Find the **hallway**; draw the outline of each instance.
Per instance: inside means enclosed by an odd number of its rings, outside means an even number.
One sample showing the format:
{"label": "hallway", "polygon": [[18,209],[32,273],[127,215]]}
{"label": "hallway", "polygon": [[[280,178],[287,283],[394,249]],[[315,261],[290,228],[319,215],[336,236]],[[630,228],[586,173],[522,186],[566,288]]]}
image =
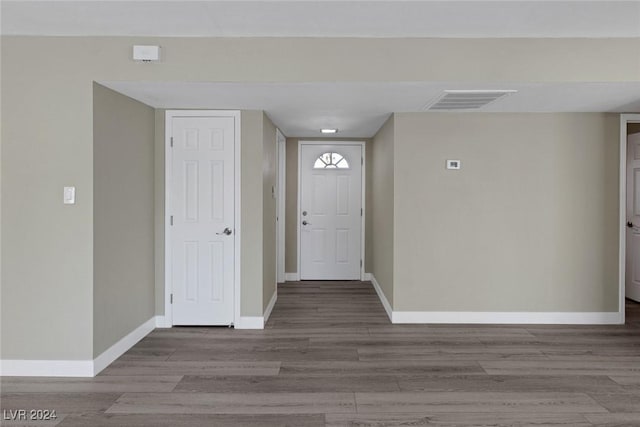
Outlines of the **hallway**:
{"label": "hallway", "polygon": [[169,427],[178,426],[286,426],[479,425],[517,426],[528,425],[640,425],[640,305],[628,301],[626,326],[391,325],[370,282],[289,282],[278,286],[278,301],[265,330],[235,330],[227,328],[185,327],[155,330],[95,378],[2,378],[2,409],[56,409],[58,417],[55,423],[39,422],[32,425]]}

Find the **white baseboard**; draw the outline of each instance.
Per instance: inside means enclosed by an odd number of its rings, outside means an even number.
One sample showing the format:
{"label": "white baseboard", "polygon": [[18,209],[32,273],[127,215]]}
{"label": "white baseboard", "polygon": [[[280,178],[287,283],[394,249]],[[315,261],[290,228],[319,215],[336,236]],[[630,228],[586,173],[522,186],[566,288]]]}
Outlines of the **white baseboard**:
{"label": "white baseboard", "polygon": [[264,329],[264,316],[240,316],[238,320],[234,325],[234,329]]}
{"label": "white baseboard", "polygon": [[31,376],[54,377],[94,377],[94,364],[92,360],[6,360],[0,360],[0,376]]}
{"label": "white baseboard", "polygon": [[54,377],[93,377],[127,351],[148,334],[156,327],[157,317],[154,316],[121,339],[93,360],[0,360],[0,376],[31,376]]}
{"label": "white baseboard", "polygon": [[460,324],[581,324],[590,325],[619,324],[623,323],[619,312],[429,312],[396,311],[392,312],[392,324],[420,324],[437,323]]}
{"label": "white baseboard", "polygon": [[370,279],[377,294],[389,318],[393,322],[393,313],[391,305],[387,299],[385,295],[375,277],[372,273],[367,273],[370,275]]}
{"label": "white baseboard", "polygon": [[263,328],[267,322],[276,303],[278,294],[277,290],[277,288],[265,310],[263,317]]}
{"label": "white baseboard", "polygon": [[287,272],[289,273],[285,273],[285,281],[298,281],[300,280],[298,272]]}
{"label": "white baseboard", "polygon": [[155,323],[156,328],[170,328],[173,326],[169,320],[165,315],[156,315],[155,318],[156,322]]}
{"label": "white baseboard", "polygon": [[371,281],[386,312],[393,324],[573,324],[596,325],[624,324],[624,320],[620,313],[616,312],[451,312],[413,311],[393,311],[391,306],[375,277],[371,273]]}
{"label": "white baseboard", "polygon": [[121,339],[93,360],[93,375],[95,376],[110,364],[127,351],[148,334],[156,328],[156,317],[154,316]]}
{"label": "white baseboard", "polygon": [[373,276],[372,273],[368,273],[366,271],[363,275],[363,281],[371,281]]}

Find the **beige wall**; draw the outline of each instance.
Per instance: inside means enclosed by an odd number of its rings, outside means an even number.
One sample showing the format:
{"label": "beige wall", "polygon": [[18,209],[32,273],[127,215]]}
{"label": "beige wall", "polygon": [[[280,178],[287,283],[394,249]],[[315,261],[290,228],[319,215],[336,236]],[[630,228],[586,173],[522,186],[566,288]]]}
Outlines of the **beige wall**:
{"label": "beige wall", "polygon": [[[395,190],[395,243],[394,309],[400,311],[548,311],[569,312],[618,311],[618,151],[619,123],[617,115],[597,114],[454,114],[401,113],[395,119],[395,165]],[[463,167],[458,171],[445,170],[445,159],[460,159]]]}
{"label": "beige wall", "polygon": [[93,96],[94,151],[93,174],[93,212],[93,357],[99,355],[133,330],[154,316],[154,110],[146,105],[94,83]]}
{"label": "beige wall", "polygon": [[[298,175],[298,144],[300,140],[309,141],[326,141],[330,143],[342,141],[365,141],[366,160],[365,167],[365,212],[371,212],[371,188],[372,172],[368,166],[371,159],[371,139],[365,138],[309,138],[287,137],[286,142],[286,174],[285,233],[285,272],[290,273],[298,273],[297,262],[297,231]],[[372,225],[370,215],[365,215],[365,271],[369,273],[372,260],[370,245],[371,245]]]}
{"label": "beige wall", "polygon": [[242,262],[241,281],[241,315],[246,316],[262,316],[263,312],[263,215],[263,115],[263,111],[242,111],[241,118],[241,161],[242,165],[241,174],[241,258]]}
{"label": "beige wall", "polygon": [[263,208],[262,212],[263,218],[263,245],[262,249],[263,265],[263,297],[262,302],[264,311],[269,303],[276,290],[277,277],[276,276],[276,261],[277,251],[276,228],[277,205],[275,196],[274,198],[271,190],[276,188],[276,158],[277,154],[276,141],[276,128],[267,115],[263,113],[263,137],[262,185],[263,191],[262,196]]}
{"label": "beige wall", "polygon": [[[2,151],[1,180],[2,327],[2,359],[90,359],[93,353],[93,82],[116,80],[141,81],[321,82],[332,81],[444,81],[513,82],[640,81],[640,62],[630,53],[640,51],[639,39],[439,39],[259,38],[49,37],[2,37],[1,68]],[[163,62],[156,64],[141,64],[130,60],[132,44],[160,44],[163,48]],[[61,199],[62,186],[76,185],[78,201],[74,206],[63,206]],[[242,156],[262,174],[262,161],[245,149]],[[243,313],[261,313],[262,302],[243,302]],[[263,217],[247,211],[247,225]],[[262,283],[262,265],[258,275],[244,274]],[[256,254],[243,248],[243,257]]]}
{"label": "beige wall", "polygon": [[373,138],[371,167],[372,171],[371,193],[372,205],[369,213],[372,223],[373,232],[371,238],[370,250],[372,259],[372,264],[371,272],[380,286],[390,304],[393,308],[394,298],[394,231],[395,227],[394,220],[394,177],[395,171],[394,156],[395,142],[394,115],[392,115]]}

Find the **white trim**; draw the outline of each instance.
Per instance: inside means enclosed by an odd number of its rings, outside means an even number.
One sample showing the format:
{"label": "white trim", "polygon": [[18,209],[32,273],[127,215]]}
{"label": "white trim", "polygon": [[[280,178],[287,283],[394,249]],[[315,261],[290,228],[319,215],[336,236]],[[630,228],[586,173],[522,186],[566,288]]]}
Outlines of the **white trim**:
{"label": "white trim", "polygon": [[131,348],[143,338],[155,329],[156,325],[164,320],[164,316],[154,316],[123,337],[93,360],[0,360],[0,376],[31,376],[54,377],[93,377]]}
{"label": "white trim", "polygon": [[156,317],[154,316],[125,336],[118,341],[98,356],[93,361],[93,375],[95,376],[110,364],[127,351],[152,331],[156,328]]}
{"label": "white trim", "polygon": [[436,323],[459,324],[572,324],[601,325],[620,324],[620,317],[618,312],[427,312],[393,311],[392,316],[392,324],[429,324]]}
{"label": "white trim", "polygon": [[361,144],[362,148],[361,153],[361,205],[362,212],[361,217],[361,251],[360,280],[362,281],[366,280],[365,277],[365,246],[366,242],[365,238],[366,222],[366,201],[365,197],[366,193],[366,168],[367,164],[366,159],[366,142],[362,141]]}
{"label": "white trim", "polygon": [[264,316],[240,316],[238,320],[234,325],[234,329],[264,329]]}
{"label": "white trim", "polygon": [[234,145],[234,164],[235,168],[234,179],[234,248],[234,324],[240,323],[241,295],[241,138],[241,112],[237,110],[166,110],[165,115],[165,238],[165,317],[164,324],[168,327],[173,326],[172,307],[170,297],[172,292],[171,277],[171,233],[170,218],[171,212],[170,185],[172,178],[171,173],[172,169],[171,154],[172,119],[176,117],[234,117],[235,138]]}
{"label": "white trim", "polygon": [[31,376],[54,377],[94,377],[93,360],[6,360],[0,360],[0,376]]}
{"label": "white trim", "polygon": [[301,182],[301,145],[333,145],[337,146],[344,145],[360,145],[362,158],[361,169],[361,206],[362,210],[361,221],[361,253],[360,258],[362,261],[360,268],[360,280],[364,280],[365,256],[365,229],[366,202],[365,195],[366,175],[365,171],[366,167],[366,141],[360,141],[323,140],[316,140],[312,141],[306,140],[298,140],[298,158],[297,185],[298,189],[297,196],[297,215],[296,219],[297,229],[297,254],[298,276],[298,280],[300,280],[301,261],[301,224],[299,219],[301,218],[301,193],[302,189]]}
{"label": "white trim", "polygon": [[277,155],[277,219],[277,258],[276,262],[277,282],[283,282],[286,280],[285,273],[285,246],[286,242],[285,237],[286,213],[286,138],[279,129],[276,129]]}
{"label": "white trim", "polygon": [[297,272],[288,272],[286,273],[285,274],[285,280],[288,281],[299,281],[299,273]]}
{"label": "white trim", "polygon": [[156,328],[171,328],[172,324],[167,320],[166,316],[162,315],[157,315],[155,316],[156,324]]}
{"label": "white trim", "polygon": [[263,319],[263,328],[267,322],[277,301],[277,298],[278,294],[277,289],[276,289],[264,312]]}
{"label": "white trim", "polygon": [[620,142],[619,146],[620,152],[620,162],[619,169],[620,173],[619,182],[619,307],[620,323],[625,324],[625,291],[626,257],[626,205],[627,155],[627,127],[628,123],[640,123],[640,114],[620,114]]}
{"label": "white trim", "polygon": [[385,295],[375,277],[372,273],[366,273],[370,275],[370,279],[377,294],[384,308],[387,315],[393,324],[393,311],[391,305]]}
{"label": "white trim", "polygon": [[372,281],[372,277],[373,277],[372,273],[367,273],[366,271],[363,275],[362,281]]}

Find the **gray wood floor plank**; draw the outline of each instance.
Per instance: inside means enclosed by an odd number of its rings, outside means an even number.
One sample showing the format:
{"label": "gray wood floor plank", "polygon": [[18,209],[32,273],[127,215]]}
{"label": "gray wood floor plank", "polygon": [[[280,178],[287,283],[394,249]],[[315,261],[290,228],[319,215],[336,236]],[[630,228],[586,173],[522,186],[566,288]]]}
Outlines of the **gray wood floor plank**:
{"label": "gray wood floor plank", "polygon": [[367,391],[400,391],[397,382],[394,378],[371,376],[356,377],[336,376],[327,377],[305,376],[229,377],[185,376],[175,388],[174,392],[194,392],[217,393],[223,392],[238,393],[249,391],[253,393],[264,392],[344,392]]}
{"label": "gray wood floor plank", "polygon": [[590,392],[589,395],[601,405],[611,412],[631,412],[636,413],[640,412],[640,390],[624,390],[619,392],[610,392],[606,393],[601,391],[595,392]]}
{"label": "gray wood floor plank", "polygon": [[49,393],[45,392],[35,393],[7,393],[3,392],[0,401],[0,409],[4,410],[27,409],[42,409],[55,410],[63,414],[104,411],[110,407],[122,393],[68,393],[64,392],[56,393]]}
{"label": "gray wood floor plank", "polygon": [[177,351],[168,359],[172,361],[223,361],[227,360],[248,361],[303,361],[307,360],[314,361],[341,361],[358,360],[358,354],[356,348],[329,348],[309,347],[301,349],[258,349],[251,351],[239,351],[233,348],[221,350],[212,349],[206,350],[197,349],[199,350],[186,349]]}
{"label": "gray wood floor plank", "polygon": [[476,362],[458,361],[398,361],[393,363],[381,362],[330,362],[323,361],[319,362],[283,362],[280,369],[280,375],[285,376],[291,375],[314,376],[335,376],[408,375],[443,374],[484,374],[484,372]]}
{"label": "gray wood floor plank", "polygon": [[103,371],[100,375],[161,375],[163,376],[170,375],[258,375],[262,376],[269,375],[277,375],[280,367],[280,362],[272,361],[263,361],[259,362],[249,361],[245,362],[227,361],[166,361],[162,362],[154,361],[120,361],[118,360]]}
{"label": "gray wood floor plank", "polygon": [[144,413],[161,414],[310,414],[355,412],[355,403],[353,393],[186,393],[125,393],[105,412],[110,413],[125,413],[140,414]]}
{"label": "gray wood floor plank", "polygon": [[451,346],[441,345],[437,346],[427,345],[385,345],[383,346],[369,346],[357,348],[358,356],[360,361],[381,361],[386,360],[390,361],[409,360],[466,360],[479,361],[502,360],[548,360],[548,357],[540,351],[531,349],[527,350],[521,350],[509,351],[505,349],[495,349],[485,345],[471,346]]}
{"label": "gray wood floor plank", "polygon": [[601,414],[584,414],[585,418],[594,425],[601,427],[636,427],[640,425],[640,412],[635,413],[623,413]]}
{"label": "gray wood floor plank", "polygon": [[403,413],[395,414],[326,414],[326,427],[382,427],[433,426],[471,427],[483,426],[500,427],[592,427],[591,423],[586,420],[583,414],[553,414],[539,413],[498,414],[476,413],[446,413],[438,414],[430,413],[408,414]]}
{"label": "gray wood floor plank", "polygon": [[636,387],[640,388],[640,376],[610,376],[611,379],[618,384],[629,387]]}
{"label": "gray wood floor plank", "polygon": [[143,392],[171,392],[183,376],[143,376],[137,375],[135,376],[99,376],[95,378],[50,378],[28,377],[3,377],[0,386],[3,392],[10,393],[25,393],[29,392],[42,393],[62,393],[97,392],[106,393]]}
{"label": "gray wood floor plank", "polygon": [[541,376],[525,375],[486,375],[482,376],[474,375],[430,375],[426,376],[415,375],[411,376],[398,376],[397,380],[401,391],[482,391],[505,392],[544,392],[548,391],[561,392],[606,392],[624,391],[623,387],[609,378],[601,376],[570,376],[566,375],[556,376],[545,375]]}
{"label": "gray wood floor plank", "polygon": [[325,427],[325,422],[323,414],[285,414],[271,415],[267,414],[255,415],[246,415],[238,414],[234,415],[200,414],[177,415],[171,414],[118,415],[110,414],[92,414],[86,416],[82,415],[70,416],[60,423],[60,427],[188,427],[220,426],[229,427]]}
{"label": "gray wood floor plank", "polygon": [[562,393],[556,392],[534,393],[467,392],[406,392],[388,393],[380,392],[378,393],[355,393],[358,413],[387,413],[436,412],[505,413],[590,413],[607,412],[607,410],[586,394],[580,393]]}
{"label": "gray wood floor plank", "polygon": [[633,362],[589,361],[550,361],[483,361],[477,362],[486,370],[487,374],[500,375],[577,375],[640,376],[640,364]]}

